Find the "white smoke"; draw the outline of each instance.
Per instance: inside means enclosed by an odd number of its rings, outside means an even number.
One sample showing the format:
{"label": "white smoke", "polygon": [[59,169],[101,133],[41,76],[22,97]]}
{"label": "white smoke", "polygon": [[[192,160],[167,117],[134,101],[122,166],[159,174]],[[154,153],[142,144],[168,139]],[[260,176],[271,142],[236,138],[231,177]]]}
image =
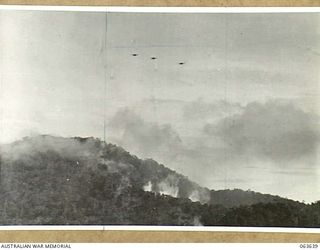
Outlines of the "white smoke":
{"label": "white smoke", "polygon": [[189,197],[190,200],[194,202],[196,202],[200,201],[200,195],[198,190],[194,190],[194,192],[193,190]]}
{"label": "white smoke", "polygon": [[164,181],[158,184],[159,192],[160,194],[167,195],[174,197],[178,197],[179,187],[177,186],[175,186],[171,184]]}
{"label": "white smoke", "polygon": [[152,190],[152,184],[150,180],[146,185],[143,186],[143,190],[149,192],[153,191]]}
{"label": "white smoke", "polygon": [[197,216],[195,216],[194,219],[194,224],[193,222],[194,226],[203,226],[203,224],[201,222],[199,217]]}
{"label": "white smoke", "polygon": [[169,195],[173,197],[178,197],[179,189],[179,178],[178,178],[174,175],[168,175],[164,180],[159,183],[158,184],[158,189],[160,194]]}

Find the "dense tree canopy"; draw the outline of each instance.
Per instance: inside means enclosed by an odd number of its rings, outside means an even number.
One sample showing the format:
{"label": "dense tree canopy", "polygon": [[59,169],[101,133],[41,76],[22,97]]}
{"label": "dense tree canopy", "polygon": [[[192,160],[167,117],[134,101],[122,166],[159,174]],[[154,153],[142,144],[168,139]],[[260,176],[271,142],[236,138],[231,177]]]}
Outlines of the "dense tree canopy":
{"label": "dense tree canopy", "polygon": [[[57,225],[74,224],[165,225],[204,225],[245,226],[320,227],[320,202],[308,205],[279,197],[257,193],[251,191],[233,190],[211,191],[192,182],[185,177],[152,160],[143,160],[131,155],[123,149],[111,144],[106,144],[94,138],[58,138],[47,136],[33,137],[2,147],[0,157],[0,225],[16,225],[53,224]],[[164,185],[177,190],[175,197],[159,192]],[[200,201],[194,202],[189,199],[191,193],[197,193]],[[144,185],[151,183],[151,192],[144,191]]]}

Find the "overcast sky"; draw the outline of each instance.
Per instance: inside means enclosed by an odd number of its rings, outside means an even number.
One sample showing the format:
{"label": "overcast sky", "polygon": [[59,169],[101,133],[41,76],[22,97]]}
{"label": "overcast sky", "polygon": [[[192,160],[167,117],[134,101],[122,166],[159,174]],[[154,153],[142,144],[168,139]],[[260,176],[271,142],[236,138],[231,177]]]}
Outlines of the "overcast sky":
{"label": "overcast sky", "polygon": [[38,133],[65,136],[86,136],[103,137],[103,122],[105,116],[107,121],[106,140],[120,145],[141,158],[151,157],[202,185],[215,189],[232,188],[249,189],[300,200],[313,201],[320,199],[319,132],[319,92],[320,14],[212,14],[108,13],[106,21],[106,13],[17,11],[0,11],[0,60],[1,85],[0,100],[1,142],[11,142],[24,136]]}

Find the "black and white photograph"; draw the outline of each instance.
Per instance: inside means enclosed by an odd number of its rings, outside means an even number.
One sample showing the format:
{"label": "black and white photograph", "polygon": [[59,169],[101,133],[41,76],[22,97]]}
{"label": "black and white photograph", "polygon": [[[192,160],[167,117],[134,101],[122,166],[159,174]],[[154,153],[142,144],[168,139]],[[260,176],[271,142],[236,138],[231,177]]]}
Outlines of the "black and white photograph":
{"label": "black and white photograph", "polygon": [[320,228],[320,70],[320,12],[314,12],[191,12],[131,11],[126,11],[26,10],[0,9],[0,225],[102,225],[264,227]]}

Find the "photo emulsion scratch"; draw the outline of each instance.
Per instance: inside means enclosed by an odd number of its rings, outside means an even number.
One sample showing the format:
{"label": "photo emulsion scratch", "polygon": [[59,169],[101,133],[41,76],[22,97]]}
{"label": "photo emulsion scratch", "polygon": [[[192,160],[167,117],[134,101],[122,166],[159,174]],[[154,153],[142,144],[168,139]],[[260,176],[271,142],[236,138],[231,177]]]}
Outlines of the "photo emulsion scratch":
{"label": "photo emulsion scratch", "polygon": [[0,72],[1,76],[0,111],[0,225],[128,225],[282,227],[320,227],[319,102],[320,13],[155,13],[0,10]]}

